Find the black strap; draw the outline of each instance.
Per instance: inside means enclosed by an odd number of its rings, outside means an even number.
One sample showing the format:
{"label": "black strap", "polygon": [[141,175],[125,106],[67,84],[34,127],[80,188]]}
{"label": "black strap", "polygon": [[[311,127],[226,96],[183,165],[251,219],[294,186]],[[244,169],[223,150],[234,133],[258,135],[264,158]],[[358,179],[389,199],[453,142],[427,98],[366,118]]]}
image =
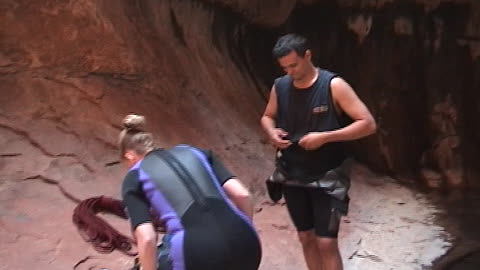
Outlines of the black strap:
{"label": "black strap", "polygon": [[179,178],[190,193],[196,202],[198,202],[201,208],[206,209],[207,205],[200,189],[196,183],[194,179],[190,173],[180,161],[172,154],[167,150],[163,150],[158,152],[159,153],[159,157],[163,159],[167,164],[175,173]]}

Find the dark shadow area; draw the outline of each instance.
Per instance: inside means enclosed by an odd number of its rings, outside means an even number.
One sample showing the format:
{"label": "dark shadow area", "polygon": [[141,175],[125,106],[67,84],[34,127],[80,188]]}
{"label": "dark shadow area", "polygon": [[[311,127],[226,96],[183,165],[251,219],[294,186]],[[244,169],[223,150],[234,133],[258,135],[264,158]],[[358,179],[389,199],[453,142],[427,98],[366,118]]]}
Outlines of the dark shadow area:
{"label": "dark shadow area", "polygon": [[449,232],[453,235],[453,241],[454,245],[447,255],[436,261],[435,266],[431,269],[438,270],[472,270],[477,269],[480,265],[480,232],[479,228],[480,214],[480,189],[476,188],[462,191],[443,191],[430,192],[428,196],[434,204],[438,206],[445,211],[438,215],[438,222]]}
{"label": "dark shadow area", "polygon": [[[310,40],[315,64],[338,73],[350,83],[375,116],[379,127],[377,135],[352,144],[357,159],[415,189],[420,185],[425,185],[423,192],[444,212],[438,216],[438,222],[454,236],[454,246],[448,254],[438,260],[432,270],[478,269],[480,262],[480,231],[477,226],[480,219],[480,188],[462,188],[479,186],[479,173],[475,153],[479,148],[478,122],[476,118],[479,112],[478,80],[479,64],[471,56],[468,46],[461,42],[470,14],[467,4],[442,3],[435,9],[426,12],[424,6],[410,1],[388,3],[380,9],[354,8],[344,9],[332,1],[296,7],[285,24],[270,32],[249,27],[242,40],[244,53],[241,57],[260,60],[246,62],[251,75],[261,77],[260,81],[268,85],[272,83],[274,78],[282,75],[281,70],[266,57],[278,35],[293,32],[304,35]],[[372,25],[366,38],[360,43],[356,34],[348,27],[348,23],[359,16],[364,19],[371,18]],[[425,176],[425,171],[433,171],[437,177],[435,181]],[[439,191],[431,192],[435,184]]]}

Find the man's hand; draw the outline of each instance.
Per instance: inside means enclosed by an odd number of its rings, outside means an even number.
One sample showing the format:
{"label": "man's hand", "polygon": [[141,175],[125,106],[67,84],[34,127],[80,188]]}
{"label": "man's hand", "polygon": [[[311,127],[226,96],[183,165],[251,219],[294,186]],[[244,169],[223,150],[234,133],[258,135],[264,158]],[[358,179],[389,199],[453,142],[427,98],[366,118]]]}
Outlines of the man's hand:
{"label": "man's hand", "polygon": [[282,129],[276,128],[274,129],[272,129],[269,133],[269,137],[271,141],[271,144],[278,148],[283,149],[284,149],[291,145],[291,141],[290,140],[286,140],[283,138],[289,134]]}
{"label": "man's hand", "polygon": [[328,140],[328,136],[326,132],[311,132],[301,138],[299,142],[299,146],[309,151],[318,149],[320,147],[325,144],[329,142]]}

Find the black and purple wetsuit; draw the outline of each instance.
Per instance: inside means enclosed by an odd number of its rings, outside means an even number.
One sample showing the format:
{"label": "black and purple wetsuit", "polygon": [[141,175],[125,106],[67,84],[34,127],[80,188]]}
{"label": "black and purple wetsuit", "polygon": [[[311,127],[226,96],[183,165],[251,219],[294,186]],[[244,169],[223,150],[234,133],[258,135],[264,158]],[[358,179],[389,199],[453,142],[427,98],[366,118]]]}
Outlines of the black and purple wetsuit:
{"label": "black and purple wetsuit", "polygon": [[166,250],[162,250],[159,254],[159,270],[165,270],[241,270],[251,270],[258,269],[261,257],[261,249],[259,239],[251,222],[230,200],[221,186],[233,176],[211,153],[186,145],[179,145],[167,150],[159,149],[146,154],[145,158],[132,167],[125,178],[122,189],[123,200],[125,204],[134,230],[141,223],[152,222],[148,209],[152,208],[166,225],[167,233],[164,239]]}

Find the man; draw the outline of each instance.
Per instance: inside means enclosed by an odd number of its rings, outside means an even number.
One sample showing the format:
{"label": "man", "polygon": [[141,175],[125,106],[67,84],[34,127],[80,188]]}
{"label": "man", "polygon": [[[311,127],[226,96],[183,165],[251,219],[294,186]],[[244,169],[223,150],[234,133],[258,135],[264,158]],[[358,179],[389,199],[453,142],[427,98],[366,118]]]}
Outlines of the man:
{"label": "man", "polygon": [[[305,38],[294,34],[289,34],[279,38],[273,50],[273,55],[287,75],[275,80],[261,123],[273,146],[277,148],[277,168],[273,178],[283,178],[283,192],[289,213],[297,229],[307,266],[311,270],[339,270],[343,268],[337,240],[340,218],[338,203],[348,204],[346,193],[339,195],[322,188],[323,179],[342,166],[347,157],[343,147],[344,142],[361,138],[374,133],[376,129],[376,124],[370,112],[345,80],[328,71],[315,67],[311,61],[312,55]],[[352,120],[348,124],[345,123],[346,115]]]}

